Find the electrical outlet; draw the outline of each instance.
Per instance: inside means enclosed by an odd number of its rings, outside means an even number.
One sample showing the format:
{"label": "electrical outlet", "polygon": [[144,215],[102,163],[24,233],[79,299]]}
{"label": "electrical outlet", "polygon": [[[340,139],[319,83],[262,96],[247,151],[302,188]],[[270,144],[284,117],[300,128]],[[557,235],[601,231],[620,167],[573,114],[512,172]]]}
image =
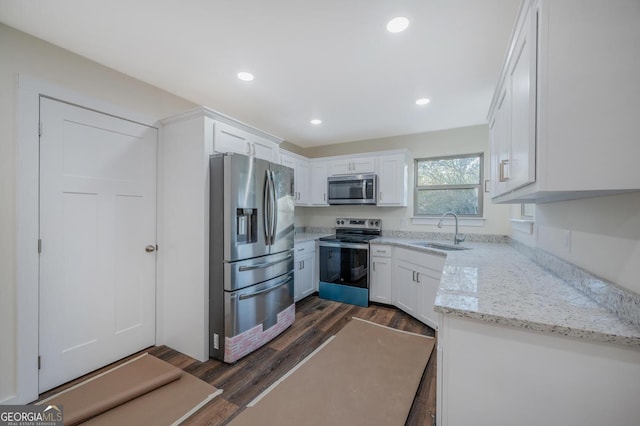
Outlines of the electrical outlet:
{"label": "electrical outlet", "polygon": [[216,333],[215,332],[213,336],[214,340],[214,349],[218,350],[219,348],[219,335]]}

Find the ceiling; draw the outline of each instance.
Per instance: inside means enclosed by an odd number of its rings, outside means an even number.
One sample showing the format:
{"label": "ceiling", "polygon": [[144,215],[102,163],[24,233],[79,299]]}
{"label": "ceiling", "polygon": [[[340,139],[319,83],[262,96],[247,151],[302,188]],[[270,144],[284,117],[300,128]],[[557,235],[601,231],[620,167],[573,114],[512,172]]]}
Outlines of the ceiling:
{"label": "ceiling", "polygon": [[[209,107],[304,147],[430,131],[485,123],[490,101],[501,68],[520,1],[515,0],[136,0],[0,0],[0,21],[6,24],[196,103]],[[407,31],[395,34],[385,31],[386,23],[398,15],[411,19]],[[239,81],[236,76],[239,71],[248,71],[256,75],[252,82]],[[424,96],[432,101],[424,106],[416,106],[415,101]],[[314,117],[323,120],[321,125],[309,124]]]}

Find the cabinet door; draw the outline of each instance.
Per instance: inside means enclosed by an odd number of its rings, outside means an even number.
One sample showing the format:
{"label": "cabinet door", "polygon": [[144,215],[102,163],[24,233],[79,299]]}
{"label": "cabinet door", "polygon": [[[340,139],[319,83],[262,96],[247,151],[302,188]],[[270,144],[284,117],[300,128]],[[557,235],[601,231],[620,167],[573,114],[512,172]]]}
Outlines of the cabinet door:
{"label": "cabinet door", "polygon": [[361,158],[348,158],[330,161],[328,164],[328,176],[369,173],[375,173],[376,169],[376,157],[363,157]]}
{"label": "cabinet door", "polygon": [[419,293],[418,314],[418,319],[436,330],[438,327],[438,315],[433,309],[436,296],[440,283],[440,275],[426,268],[416,267],[416,276],[418,284],[420,287]]}
{"label": "cabinet door", "polygon": [[233,152],[247,155],[251,154],[250,146],[247,133],[243,131],[221,122],[216,122],[214,129],[214,151],[221,153]]}
{"label": "cabinet door", "polygon": [[310,171],[309,162],[301,160],[297,160],[295,177],[296,199],[295,205],[308,205],[310,200],[309,189],[309,181]]}
{"label": "cabinet door", "polygon": [[516,41],[514,61],[511,65],[508,81],[511,98],[511,121],[509,173],[507,186],[509,190],[513,190],[535,181],[536,124],[536,70],[537,22],[535,10],[530,9]]}
{"label": "cabinet door", "polygon": [[296,159],[281,152],[280,157],[280,164],[291,168],[295,171],[296,167]]}
{"label": "cabinet door", "polygon": [[391,258],[385,257],[371,256],[371,262],[370,291],[369,295],[370,301],[388,304],[393,304],[391,277]]}
{"label": "cabinet door", "polygon": [[417,317],[418,295],[419,285],[416,281],[416,270],[415,266],[406,262],[400,260],[396,260],[394,270],[394,280],[395,288],[394,297],[396,306],[412,316]]}
{"label": "cabinet door", "polygon": [[302,256],[296,256],[294,276],[294,298],[296,302],[307,296],[313,293],[315,288],[313,280],[314,272],[314,258],[315,252],[311,253],[308,253]]}
{"label": "cabinet door", "polygon": [[310,187],[309,191],[310,195],[310,203],[313,205],[328,205],[327,200],[327,164],[324,162],[311,162],[311,170]]}
{"label": "cabinet door", "polygon": [[388,155],[379,157],[378,161],[379,165],[378,170],[378,197],[377,206],[407,206],[407,169],[406,158],[404,154],[397,155]]}
{"label": "cabinet door", "polygon": [[498,196],[507,192],[508,188],[507,184],[508,180],[510,153],[510,136],[511,132],[510,113],[510,97],[506,87],[502,92],[494,116],[494,120],[490,123],[491,151],[491,176],[493,196]]}
{"label": "cabinet door", "polygon": [[352,159],[352,173],[358,174],[367,173],[376,173],[376,157],[364,157],[362,158],[358,158]]}
{"label": "cabinet door", "polygon": [[250,155],[254,155],[257,158],[265,159],[265,160],[273,162],[277,161],[278,145],[275,143],[261,138],[255,137],[250,138],[251,151]]}
{"label": "cabinet door", "polygon": [[351,167],[351,162],[347,160],[336,160],[328,162],[328,175],[330,176],[341,175],[352,174]]}

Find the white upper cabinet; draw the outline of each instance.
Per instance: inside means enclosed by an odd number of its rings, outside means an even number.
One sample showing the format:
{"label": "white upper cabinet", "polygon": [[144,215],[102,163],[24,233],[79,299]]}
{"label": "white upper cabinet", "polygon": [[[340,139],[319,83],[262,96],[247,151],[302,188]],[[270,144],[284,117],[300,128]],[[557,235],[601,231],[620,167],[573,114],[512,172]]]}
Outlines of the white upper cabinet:
{"label": "white upper cabinet", "polygon": [[394,154],[380,155],[378,158],[378,195],[377,206],[407,206],[408,192],[408,174],[407,153]]}
{"label": "white upper cabinet", "polygon": [[252,136],[249,140],[249,144],[251,152],[250,155],[273,162],[278,162],[279,156],[279,148],[278,144],[268,140],[256,136]]}
{"label": "white upper cabinet", "polygon": [[494,197],[535,182],[536,119],[535,115],[536,97],[536,77],[537,11],[528,8],[516,32],[516,38],[512,48],[510,60],[506,67],[506,73],[497,93],[497,103],[490,122],[492,187]]}
{"label": "white upper cabinet", "polygon": [[295,187],[294,192],[296,206],[328,206],[327,197],[327,183],[328,177],[337,174],[351,174],[378,173],[378,206],[391,206],[400,207],[407,206],[408,194],[408,150],[385,151],[370,153],[365,157],[348,156],[340,157],[326,157],[311,159],[289,152],[280,150],[280,163],[295,169]]}
{"label": "white upper cabinet", "polygon": [[492,191],[495,196],[506,193],[508,189],[507,182],[508,182],[509,164],[511,153],[511,108],[510,93],[507,88],[503,88],[493,117],[490,123],[490,143],[491,155],[490,155],[492,182]]}
{"label": "white upper cabinet", "polygon": [[640,113],[640,64],[635,53],[640,42],[640,11],[637,0],[596,1],[566,0],[561,2],[550,0],[527,0],[522,3],[509,51],[489,112],[491,147],[491,174],[494,202],[548,202],[609,194],[640,189],[640,169],[637,165],[640,149],[636,122]]}
{"label": "white upper cabinet", "polygon": [[278,161],[278,144],[241,129],[235,127],[223,122],[217,121],[214,124],[214,151],[221,153],[232,152],[252,156],[274,162]]}
{"label": "white upper cabinet", "polygon": [[328,175],[331,176],[356,174],[375,173],[376,171],[376,157],[352,157],[351,156],[329,161],[327,165],[328,169]]}
{"label": "white upper cabinet", "polygon": [[507,171],[508,175],[507,186],[510,190],[516,189],[535,181],[536,116],[536,97],[537,15],[535,10],[530,10],[525,17],[523,26],[518,34],[515,45],[514,59],[509,72],[508,81],[510,97],[510,150]]}
{"label": "white upper cabinet", "polygon": [[309,188],[310,170],[309,161],[304,157],[285,151],[280,151],[280,164],[290,167],[294,170],[294,198],[296,206],[305,206],[309,204],[310,197],[309,194]]}
{"label": "white upper cabinet", "polygon": [[310,189],[310,204],[316,206],[328,206],[327,197],[327,180],[328,176],[327,167],[327,162],[323,160],[311,160],[310,163],[311,168]]}

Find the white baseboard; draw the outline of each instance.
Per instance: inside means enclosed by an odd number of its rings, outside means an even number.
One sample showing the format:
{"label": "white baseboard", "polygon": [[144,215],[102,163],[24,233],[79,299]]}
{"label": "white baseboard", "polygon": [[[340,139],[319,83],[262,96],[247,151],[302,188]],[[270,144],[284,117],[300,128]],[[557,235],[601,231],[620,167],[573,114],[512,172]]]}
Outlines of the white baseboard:
{"label": "white baseboard", "polygon": [[18,404],[17,397],[18,396],[14,395],[10,397],[2,400],[0,400],[0,405],[16,405]]}

